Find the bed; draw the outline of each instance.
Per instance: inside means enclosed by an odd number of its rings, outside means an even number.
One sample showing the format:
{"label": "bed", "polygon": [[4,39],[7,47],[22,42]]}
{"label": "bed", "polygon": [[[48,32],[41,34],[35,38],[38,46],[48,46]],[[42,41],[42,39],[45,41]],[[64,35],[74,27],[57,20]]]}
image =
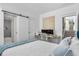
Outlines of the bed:
{"label": "bed", "polygon": [[4,52],[2,52],[2,56],[49,56],[58,45],[58,44],[46,42],[44,41],[37,40],[37,41],[32,42],[25,44],[14,47],[4,50]]}
{"label": "bed", "polygon": [[31,39],[31,41],[27,41],[26,39],[26,41],[16,42],[15,43],[2,46],[0,46],[0,55],[5,56],[71,56],[71,54],[69,53],[67,53],[69,49],[70,45],[69,44],[71,40],[69,39],[72,37],[66,37],[68,38],[64,38],[59,44],[53,43],[48,42],[39,40],[32,41]]}

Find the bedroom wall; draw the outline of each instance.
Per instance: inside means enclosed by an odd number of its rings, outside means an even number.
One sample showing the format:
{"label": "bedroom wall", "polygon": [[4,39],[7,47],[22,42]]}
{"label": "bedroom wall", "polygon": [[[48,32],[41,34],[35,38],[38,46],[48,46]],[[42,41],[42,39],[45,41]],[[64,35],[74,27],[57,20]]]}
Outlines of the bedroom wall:
{"label": "bedroom wall", "polygon": [[[21,10],[14,6],[13,7],[9,6],[5,5],[7,6],[3,5],[1,5],[3,10],[5,10],[16,13],[22,14],[30,17],[31,22],[29,23],[31,23],[31,27],[29,28],[31,28],[30,32],[31,30],[30,35],[31,33],[31,38],[35,37],[34,36],[34,33],[39,30],[38,29],[39,28],[38,25],[37,26],[38,22],[37,19],[38,19],[36,15],[33,15],[29,13],[25,10],[25,11],[21,9]],[[28,20],[29,20],[29,19],[28,18]],[[38,28],[37,28],[37,27],[38,27]]]}
{"label": "bedroom wall", "polygon": [[[33,15],[29,13],[26,11],[19,10],[16,8],[9,6],[4,6],[0,5],[0,12],[1,10],[0,15],[0,44],[3,44],[4,40],[3,25],[4,22],[3,21],[4,16],[3,18],[3,12],[1,11],[2,9],[5,10],[16,13],[19,13],[20,15],[20,13],[27,16],[27,15],[30,16],[30,39],[34,39],[34,33],[38,31],[39,29],[39,21],[37,20],[38,18],[38,16]],[[29,19],[28,18],[28,20],[29,20]],[[17,31],[18,31],[18,30],[17,29]]]}
{"label": "bedroom wall", "polygon": [[[40,25],[40,31],[42,27],[42,18],[44,17],[51,16],[55,16],[55,33],[60,36],[62,37],[62,17],[67,16],[74,15],[78,15],[79,7],[78,8],[79,4],[72,4],[74,5],[70,5],[70,6],[59,9],[55,10],[56,11],[51,11],[40,15],[40,23],[41,27]],[[76,22],[77,24],[77,19]]]}

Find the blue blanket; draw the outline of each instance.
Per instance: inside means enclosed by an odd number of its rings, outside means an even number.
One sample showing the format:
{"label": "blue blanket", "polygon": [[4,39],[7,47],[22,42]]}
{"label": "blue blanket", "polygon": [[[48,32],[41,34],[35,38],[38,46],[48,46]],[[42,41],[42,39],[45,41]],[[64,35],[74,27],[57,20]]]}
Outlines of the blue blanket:
{"label": "blue blanket", "polygon": [[27,43],[35,41],[36,40],[26,40],[24,41],[16,42],[8,44],[1,45],[0,48],[0,55],[2,55],[2,52],[7,49],[10,48],[21,45]]}

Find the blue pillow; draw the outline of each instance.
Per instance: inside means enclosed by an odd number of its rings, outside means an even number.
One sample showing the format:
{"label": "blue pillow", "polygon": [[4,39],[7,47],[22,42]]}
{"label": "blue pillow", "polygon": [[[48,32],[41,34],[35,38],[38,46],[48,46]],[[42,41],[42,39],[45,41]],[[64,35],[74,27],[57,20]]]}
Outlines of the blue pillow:
{"label": "blue pillow", "polygon": [[77,31],[77,37],[79,40],[79,31]]}
{"label": "blue pillow", "polygon": [[68,49],[67,47],[59,46],[53,51],[53,54],[56,56],[64,56]]}
{"label": "blue pillow", "polygon": [[73,56],[73,54],[72,50],[68,50],[68,51],[65,56]]}

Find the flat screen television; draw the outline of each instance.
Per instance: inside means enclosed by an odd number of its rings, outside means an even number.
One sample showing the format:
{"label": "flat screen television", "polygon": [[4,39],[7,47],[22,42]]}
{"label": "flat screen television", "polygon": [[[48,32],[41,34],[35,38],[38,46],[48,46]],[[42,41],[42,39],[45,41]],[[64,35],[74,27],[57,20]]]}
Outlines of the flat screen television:
{"label": "flat screen television", "polygon": [[43,33],[50,34],[54,34],[52,29],[42,29],[41,32]]}

